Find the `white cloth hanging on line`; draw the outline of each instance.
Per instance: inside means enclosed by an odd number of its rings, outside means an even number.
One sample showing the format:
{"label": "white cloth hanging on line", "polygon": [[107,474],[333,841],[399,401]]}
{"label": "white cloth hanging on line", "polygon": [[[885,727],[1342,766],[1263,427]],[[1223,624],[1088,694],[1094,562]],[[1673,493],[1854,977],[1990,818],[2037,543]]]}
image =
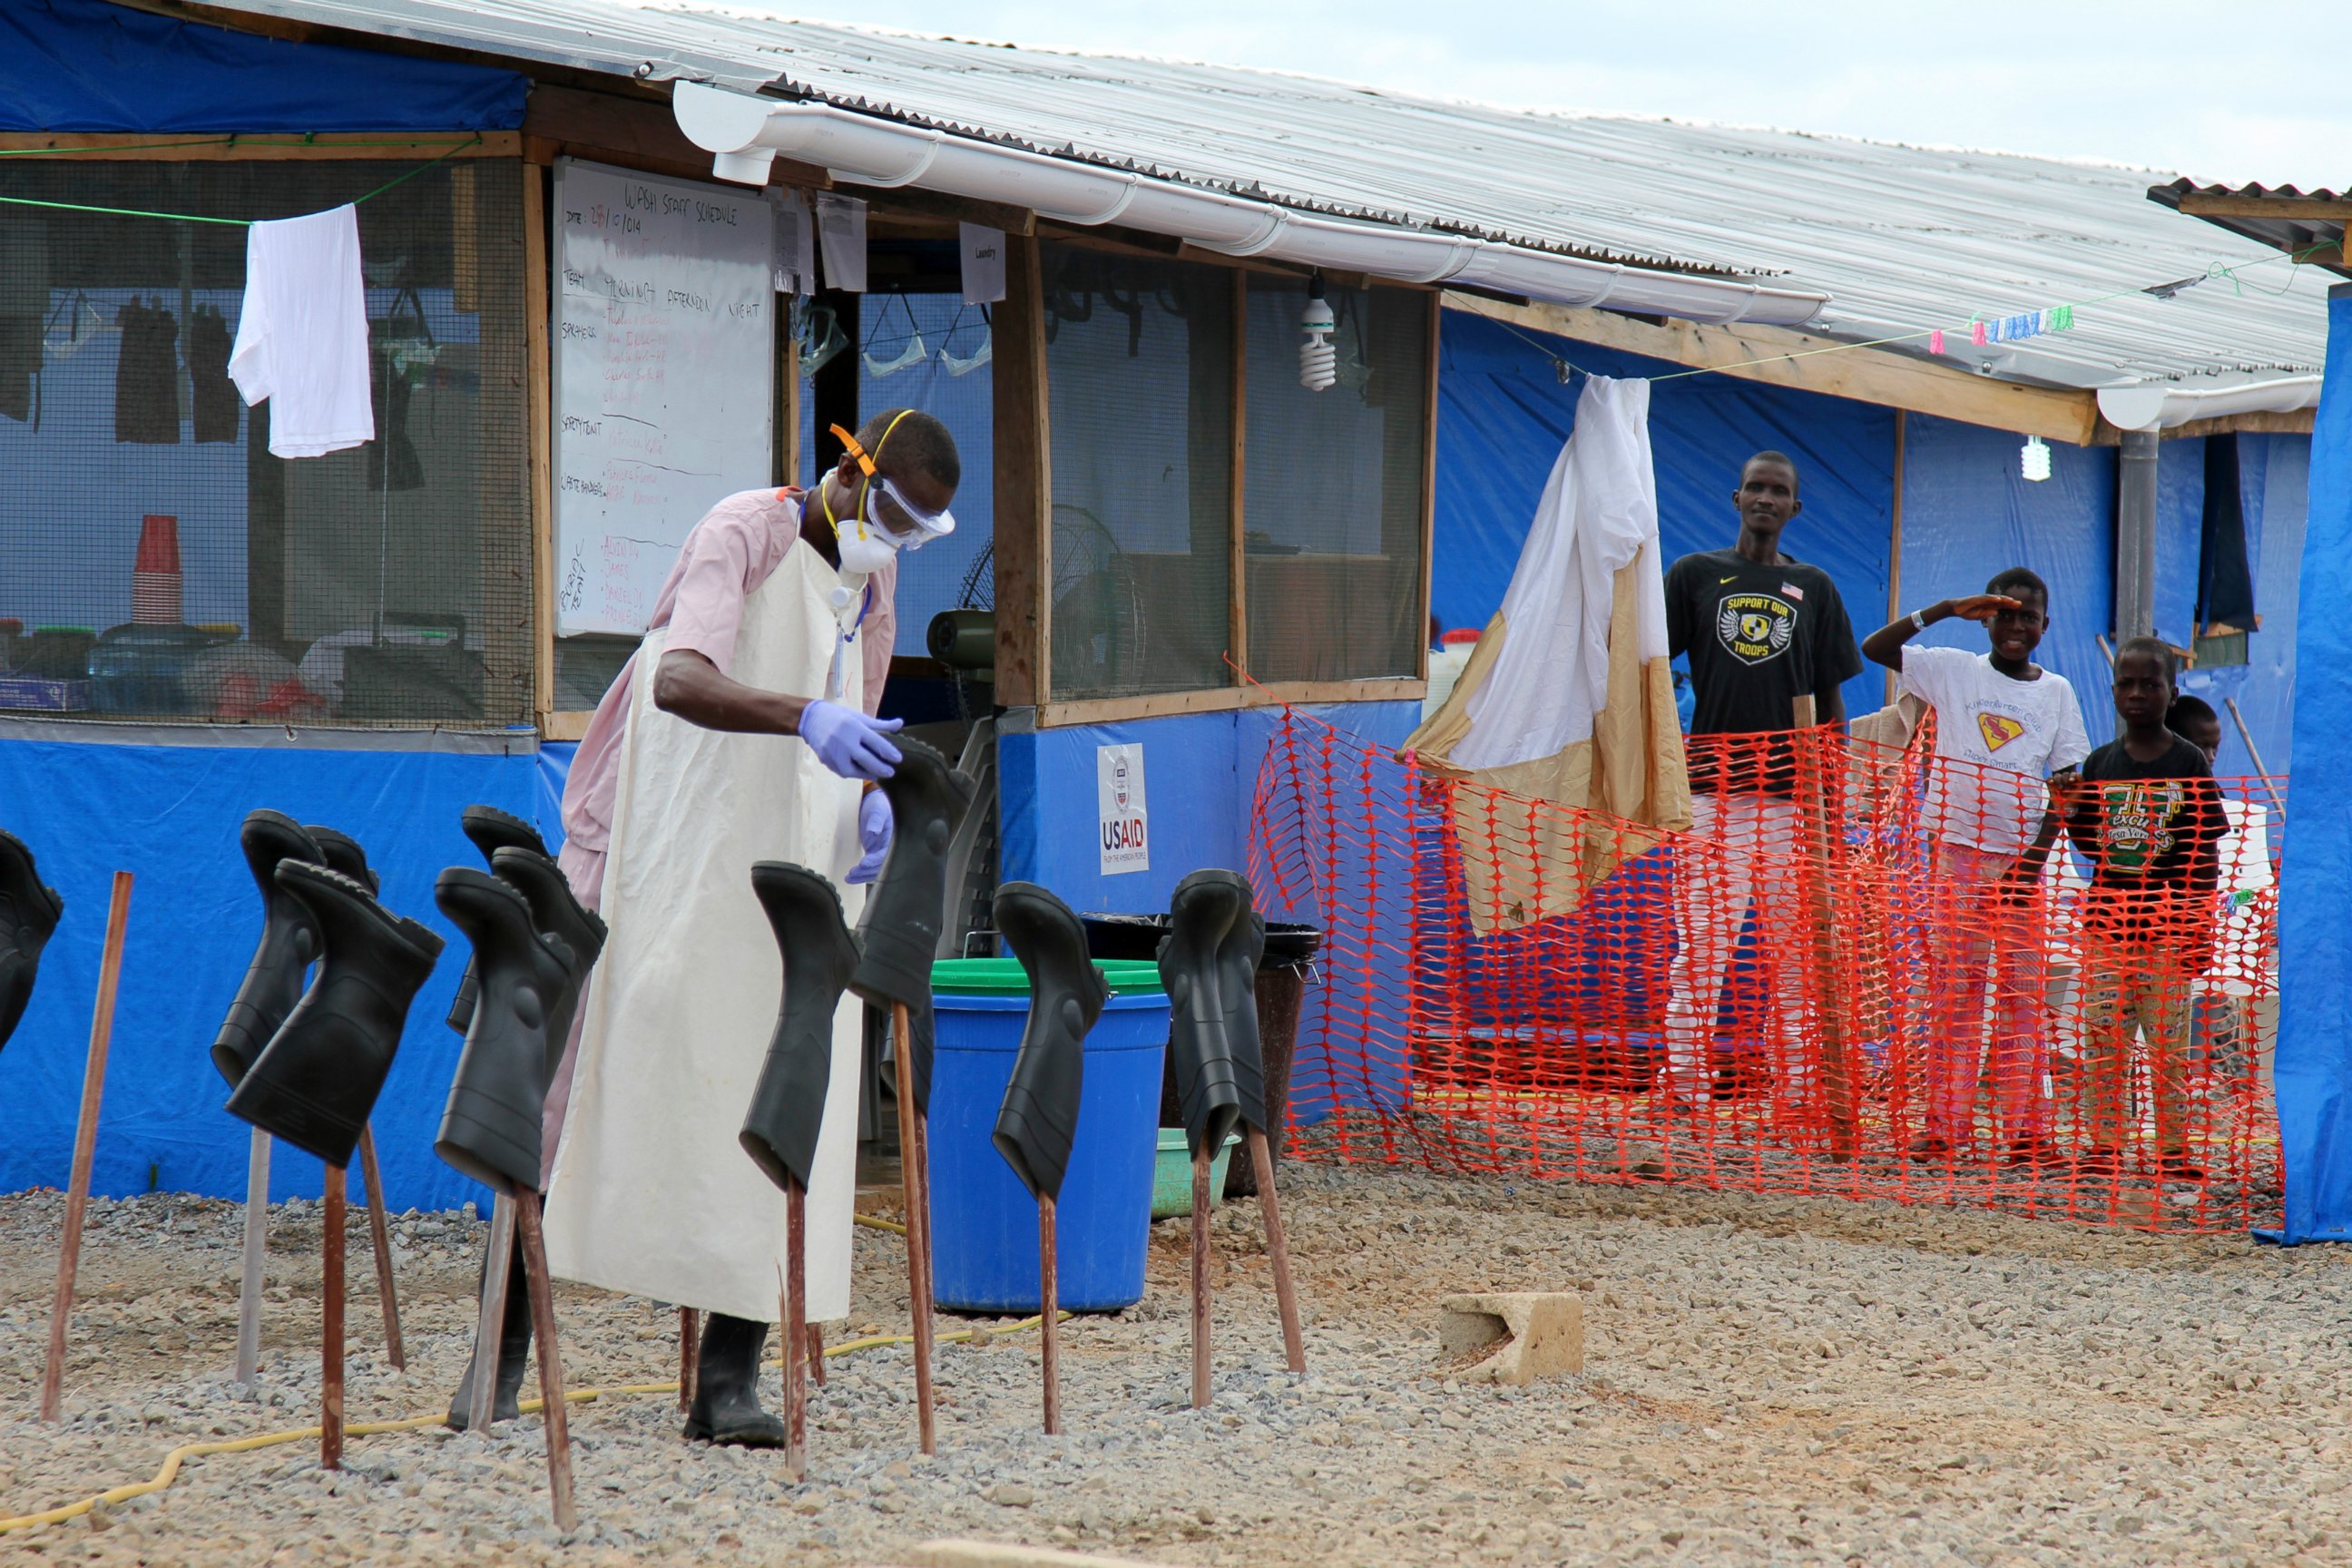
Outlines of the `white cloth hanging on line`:
{"label": "white cloth hanging on line", "polygon": [[849,292],[867,291],[867,204],[862,199],[819,192],[815,198],[816,219],[826,283],[832,288]]}
{"label": "white cloth hanging on line", "polygon": [[776,222],[772,269],[774,292],[792,295],[813,295],[818,291],[814,223],[805,195],[796,189],[778,188],[768,193]]}
{"label": "white cloth hanging on line", "polygon": [[280,458],[313,457],[364,444],[376,436],[371,393],[368,319],[355,206],[347,205],[292,219],[254,222],[248,228],[246,289],[228,371],[246,404],[270,403],[269,451]]}
{"label": "white cloth hanging on line", "polygon": [[[1454,805],[1474,925],[1483,934],[1569,913],[1624,859],[1659,841],[1654,830],[1689,827],[1690,800],[1669,669],[1654,477],[1647,425],[1650,383],[1591,376],[1578,401],[1573,434],[1556,462],[1506,596],[1445,701],[1404,743],[1425,769],[1486,787],[1462,793]],[[1531,798],[1566,810],[1529,809]]]}

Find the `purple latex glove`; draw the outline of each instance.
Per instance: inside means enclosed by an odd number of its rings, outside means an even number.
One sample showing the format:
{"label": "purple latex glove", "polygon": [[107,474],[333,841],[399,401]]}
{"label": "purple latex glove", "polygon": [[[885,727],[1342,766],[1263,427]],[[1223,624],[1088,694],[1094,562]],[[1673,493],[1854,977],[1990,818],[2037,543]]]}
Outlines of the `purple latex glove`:
{"label": "purple latex glove", "polygon": [[860,804],[858,827],[862,856],[845,879],[847,885],[859,886],[873,882],[879,876],[894,835],[895,817],[888,796],[879,790],[866,792]]}
{"label": "purple latex glove", "polygon": [[902,727],[903,720],[877,720],[848,705],[822,700],[810,700],[802,713],[798,731],[826,768],[841,777],[875,782],[890,776],[902,755],[887,737]]}

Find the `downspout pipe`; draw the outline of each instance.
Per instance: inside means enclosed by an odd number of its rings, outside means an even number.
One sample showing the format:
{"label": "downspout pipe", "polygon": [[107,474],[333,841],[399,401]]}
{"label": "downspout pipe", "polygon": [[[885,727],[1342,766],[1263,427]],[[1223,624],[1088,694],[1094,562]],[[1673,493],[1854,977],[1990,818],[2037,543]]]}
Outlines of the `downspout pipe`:
{"label": "downspout pipe", "polygon": [[805,101],[775,100],[683,80],[673,88],[673,113],[683,134],[713,155],[718,178],[763,185],[777,155],[824,167],[841,180],[883,188],[908,186],[1026,208],[1053,221],[1087,226],[1112,223],[1179,237],[1203,249],[1426,284],[1469,285],[1575,306],[1601,305],[1706,322],[1754,321],[1795,327],[1811,320],[1829,301],[1823,294],[1596,261],[1455,235],[1328,217],[1171,181],[1038,153]]}
{"label": "downspout pipe", "polygon": [[2125,638],[2155,634],[2156,549],[2159,437],[2156,429],[2122,431],[2119,447],[2116,539],[2116,589],[2114,635],[2118,647]]}

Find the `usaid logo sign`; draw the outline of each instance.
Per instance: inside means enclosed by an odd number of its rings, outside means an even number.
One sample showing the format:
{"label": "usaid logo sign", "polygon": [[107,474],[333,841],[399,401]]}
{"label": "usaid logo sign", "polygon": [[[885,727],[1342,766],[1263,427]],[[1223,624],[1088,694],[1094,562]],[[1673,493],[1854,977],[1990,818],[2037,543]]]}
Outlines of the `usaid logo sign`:
{"label": "usaid logo sign", "polygon": [[1149,869],[1149,837],[1142,744],[1130,742],[1098,746],[1098,821],[1101,872],[1105,875],[1143,871]]}

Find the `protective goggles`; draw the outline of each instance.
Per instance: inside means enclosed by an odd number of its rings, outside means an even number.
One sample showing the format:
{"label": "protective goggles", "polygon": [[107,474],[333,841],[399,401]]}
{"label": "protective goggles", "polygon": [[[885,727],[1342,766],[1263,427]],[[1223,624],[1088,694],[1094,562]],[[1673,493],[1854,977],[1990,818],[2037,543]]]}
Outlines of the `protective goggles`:
{"label": "protective goggles", "polygon": [[[928,510],[910,499],[892,479],[879,472],[874,455],[868,455],[853,434],[835,423],[829,427],[860,468],[868,483],[866,506],[872,521],[889,536],[894,547],[908,552],[933,539],[952,534],[955,523],[950,510]],[[906,411],[899,413],[875,445],[877,455]]]}

